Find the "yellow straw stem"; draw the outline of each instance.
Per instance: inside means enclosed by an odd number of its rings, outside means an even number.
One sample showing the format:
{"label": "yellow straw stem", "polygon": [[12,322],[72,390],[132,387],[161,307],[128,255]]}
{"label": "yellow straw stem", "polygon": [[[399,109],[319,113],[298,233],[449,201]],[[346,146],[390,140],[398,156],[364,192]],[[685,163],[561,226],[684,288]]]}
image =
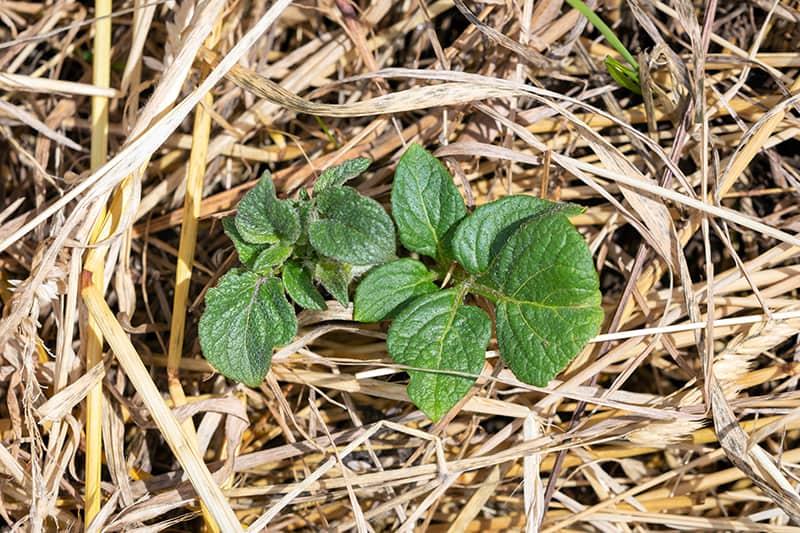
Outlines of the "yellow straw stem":
{"label": "yellow straw stem", "polygon": [[[89,390],[86,401],[86,451],[85,474],[85,507],[84,526],[86,529],[100,510],[102,502],[102,495],[100,487],[102,460],[102,381]],[[93,60],[93,86],[107,89],[110,85],[111,20],[110,16],[112,8],[111,0],[95,0],[95,17],[96,15]],[[108,124],[108,98],[103,96],[93,96],[91,102],[91,169],[95,170],[104,164],[107,158]],[[103,336],[94,320],[90,316],[88,323],[86,354],[86,370],[92,368],[102,360]],[[101,291],[103,276],[103,261],[104,253],[99,253],[99,259],[92,260],[93,265],[88,265],[90,257],[87,257],[87,266],[91,266],[96,282]],[[93,243],[101,235],[106,212],[101,212],[94,227],[91,237]]]}
{"label": "yellow straw stem", "polygon": [[[169,392],[175,407],[186,404],[186,397],[180,381],[179,371],[183,347],[187,307],[197,235],[198,226],[211,125],[211,115],[205,110],[213,108],[213,97],[209,91],[203,98],[202,105],[198,105],[195,111],[190,159],[187,174],[183,214],[176,269],[176,277],[167,361],[167,376]],[[213,49],[218,42],[222,19],[220,18],[205,43],[209,49]],[[187,418],[182,425],[193,446],[197,447],[196,432],[191,418]],[[201,505],[207,530],[217,533],[220,531],[205,505]],[[208,68],[204,64],[202,75],[207,75]]]}
{"label": "yellow straw stem", "polygon": [[[190,159],[187,174],[185,197],[176,271],[176,278],[167,362],[167,371],[170,394],[176,406],[185,404],[185,397],[179,378],[179,370],[184,338],[186,307],[190,285],[202,195],[203,179],[206,168],[206,159],[210,134],[211,117],[202,106],[197,106],[195,113]],[[217,43],[219,24],[208,39],[206,44],[210,47]],[[213,107],[213,96],[208,92],[203,99],[203,106]]]}

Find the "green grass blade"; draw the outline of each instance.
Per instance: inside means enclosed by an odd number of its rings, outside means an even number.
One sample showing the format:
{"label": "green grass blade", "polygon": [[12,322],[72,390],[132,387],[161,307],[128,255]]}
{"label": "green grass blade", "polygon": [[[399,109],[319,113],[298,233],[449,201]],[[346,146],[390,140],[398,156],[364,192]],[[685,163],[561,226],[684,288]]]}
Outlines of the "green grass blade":
{"label": "green grass blade", "polygon": [[587,18],[589,22],[597,28],[615,50],[638,72],[639,67],[638,63],[631,54],[617,37],[608,25],[591,9],[581,0],[565,0],[569,5],[578,11]]}

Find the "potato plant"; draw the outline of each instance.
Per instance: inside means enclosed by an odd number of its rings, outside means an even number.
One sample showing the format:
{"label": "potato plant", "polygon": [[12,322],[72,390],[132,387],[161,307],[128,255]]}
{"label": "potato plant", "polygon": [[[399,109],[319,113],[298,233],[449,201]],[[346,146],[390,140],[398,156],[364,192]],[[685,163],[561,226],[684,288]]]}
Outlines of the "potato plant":
{"label": "potato plant", "polygon": [[[573,204],[552,202],[525,195],[507,196],[469,212],[448,171],[435,157],[418,145],[411,145],[398,162],[391,194],[391,218],[380,204],[345,184],[366,171],[371,161],[361,158],[324,171],[310,193],[291,200],[278,200],[268,172],[240,202],[237,215],[223,220],[225,232],[232,239],[243,267],[228,271],[206,295],[206,308],[199,325],[200,343],[205,357],[221,374],[250,386],[257,386],[268,372],[274,348],[289,343],[297,333],[296,308],[325,310],[325,292],[346,307],[354,284],[353,319],[362,322],[390,321],[386,346],[391,357],[409,370],[408,396],[431,420],[438,420],[467,393],[484,366],[485,353],[494,329],[501,359],[520,381],[543,387],[598,333],[603,317],[597,273],[587,243],[567,218],[584,210]],[[492,309],[493,319],[484,309]]]}

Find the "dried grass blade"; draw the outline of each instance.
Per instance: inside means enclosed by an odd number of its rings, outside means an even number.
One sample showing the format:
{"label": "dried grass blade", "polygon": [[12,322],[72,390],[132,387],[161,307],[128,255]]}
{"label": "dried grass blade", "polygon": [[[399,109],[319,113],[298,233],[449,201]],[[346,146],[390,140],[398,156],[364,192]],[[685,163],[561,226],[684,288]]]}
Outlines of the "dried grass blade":
{"label": "dried grass blade", "polygon": [[[545,492],[540,473],[542,455],[536,453],[523,456],[523,478],[524,506],[526,521],[526,533],[538,533],[544,515],[545,499]],[[535,414],[531,413],[523,422],[523,437],[530,442],[543,436],[540,422]]]}
{"label": "dried grass blade", "polygon": [[100,96],[108,98],[114,98],[118,96],[118,92],[114,89],[85,84],[83,83],[60,80],[55,80],[18,74],[0,73],[0,88],[10,91],[17,91],[39,93],[90,96]]}
{"label": "dried grass blade", "polygon": [[800,95],[795,94],[800,90],[800,77],[798,77],[789,91],[795,95],[774,108],[757,122],[744,138],[748,139],[746,143],[738,148],[725,170],[718,186],[718,193],[721,197],[731,188],[750,164],[753,158],[759,153],[786,116],[786,108],[800,99]]}
{"label": "dried grass blade", "polygon": [[26,472],[19,463],[2,443],[0,443],[0,464],[7,475],[8,474],[16,481],[21,484],[24,483],[27,478]]}
{"label": "dried grass blade", "polygon": [[532,48],[527,47],[512,39],[495,29],[480,21],[469,9],[462,0],[453,0],[456,7],[468,21],[477,27],[479,31],[485,35],[490,39],[498,43],[499,45],[512,51],[533,65],[539,67],[546,65],[548,61],[546,57],[542,55]]}
{"label": "dried grass blade", "polygon": [[486,503],[495,493],[497,488],[508,469],[508,464],[493,466],[488,475],[477,490],[472,495],[451,524],[447,532],[450,533],[460,533],[467,530],[468,526],[479,513]]}
{"label": "dried grass blade", "polygon": [[45,136],[58,143],[68,147],[73,150],[80,152],[84,152],[84,148],[67,137],[57,132],[42,122],[32,114],[19,107],[0,99],[0,112],[17,119],[28,126]]}
{"label": "dried grass blade", "polygon": [[40,406],[36,409],[41,421],[43,422],[60,420],[70,413],[73,408],[87,396],[89,390],[99,383],[104,374],[104,369],[102,364],[97,364],[84,373],[82,376],[68,386],[61,389]]}
{"label": "dried grass blade", "polygon": [[139,64],[144,46],[157,5],[155,2],[149,2],[146,0],[135,0],[134,4],[133,25],[132,29],[133,33],[133,37],[123,73],[120,88],[121,94],[126,94],[130,86],[131,80],[135,70]]}
{"label": "dried grass blade", "polygon": [[712,376],[712,381],[710,385],[711,403],[715,432],[724,451],[729,460],[735,465],[784,511],[795,521],[800,521],[800,498],[793,487],[773,463],[773,459],[756,443],[748,448],[748,437],[740,425],[729,405],[719,384]]}
{"label": "dried grass blade", "polygon": [[[269,101],[294,111],[323,116],[342,117],[373,116],[400,112],[461,104],[498,97],[507,97],[522,93],[510,88],[500,87],[487,83],[483,84],[447,83],[408,89],[369,99],[346,104],[328,104],[309,101],[286,89],[269,79],[251,70],[236,65],[231,68],[226,77],[244,89]],[[204,48],[200,54],[203,59],[215,65],[218,63],[217,54]]]}

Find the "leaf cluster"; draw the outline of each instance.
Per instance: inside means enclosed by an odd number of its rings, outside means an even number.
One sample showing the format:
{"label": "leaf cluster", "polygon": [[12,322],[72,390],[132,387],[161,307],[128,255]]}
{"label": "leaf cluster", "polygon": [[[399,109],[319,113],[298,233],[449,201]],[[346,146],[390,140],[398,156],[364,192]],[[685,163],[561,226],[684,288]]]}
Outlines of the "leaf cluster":
{"label": "leaf cluster", "polygon": [[396,243],[394,224],[381,205],[343,184],[365,172],[371,161],[361,157],[327,170],[317,179],[312,196],[304,192],[299,199],[278,200],[269,171],[240,201],[236,216],[223,219],[224,231],[233,242],[244,269],[233,269],[221,277],[216,287],[209,290],[206,296],[206,308],[199,323],[199,340],[205,357],[221,374],[253,387],[261,383],[269,369],[273,349],[291,341],[297,333],[296,311],[289,299],[301,308],[320,311],[328,308],[320,288],[344,306],[349,306],[349,286],[355,278],[373,266],[394,258]]}
{"label": "leaf cluster", "polygon": [[[200,323],[200,343],[211,364],[225,375],[253,386],[261,381],[268,370],[272,349],[291,340],[298,325],[284,292],[301,308],[325,309],[320,287],[346,306],[351,282],[366,272],[354,293],[354,320],[365,322],[391,320],[386,346],[394,362],[408,367],[410,399],[433,420],[438,420],[465,396],[484,367],[485,353],[494,330],[502,360],[521,381],[543,387],[568,364],[599,329],[603,316],[597,275],[587,243],[567,218],[582,211],[582,207],[520,195],[509,196],[478,207],[470,215],[448,171],[435,157],[418,145],[410,146],[397,165],[391,197],[392,219],[379,204],[343,184],[365,171],[370,161],[360,158],[324,172],[315,185],[313,195],[296,200],[277,200],[268,175],[241,202],[235,219],[225,221],[225,229],[235,245],[246,271],[232,270],[206,296],[207,309]],[[395,223],[400,242],[409,254],[396,254]]]}
{"label": "leaf cluster", "polygon": [[[391,198],[392,210],[401,243],[406,249],[428,258],[395,260],[371,270],[355,291],[354,319],[368,322],[393,318],[387,341],[388,352],[396,362],[410,367],[409,396],[431,419],[438,420],[467,393],[484,366],[484,355],[492,334],[492,319],[478,303],[492,312],[501,359],[521,381],[543,387],[571,360],[598,331],[602,318],[598,277],[586,242],[567,217],[582,212],[582,207],[520,195],[509,196],[481,206],[468,215],[463,201],[445,167],[424,149],[416,145],[409,148],[397,166]],[[440,288],[432,281],[447,279],[448,285]]]}

